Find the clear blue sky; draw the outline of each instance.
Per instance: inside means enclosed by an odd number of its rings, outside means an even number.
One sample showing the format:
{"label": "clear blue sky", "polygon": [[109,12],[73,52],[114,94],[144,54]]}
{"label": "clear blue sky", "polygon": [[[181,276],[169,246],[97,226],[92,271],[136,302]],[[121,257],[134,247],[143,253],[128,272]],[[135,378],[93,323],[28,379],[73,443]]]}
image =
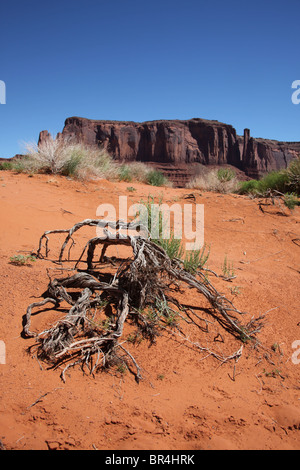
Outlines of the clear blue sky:
{"label": "clear blue sky", "polygon": [[39,131],[46,129],[55,134],[62,130],[66,117],[78,116],[96,119],[144,121],[159,119],[186,119],[194,117],[217,120],[233,125],[240,135],[245,127],[250,128],[252,136],[300,142],[300,105],[291,104],[292,82],[300,79],[299,42],[300,36],[300,0],[223,1],[178,0],[97,0],[3,1],[0,6],[1,23],[0,28],[0,79],[6,83],[6,105],[0,105],[0,156],[9,157],[23,151],[23,142],[37,142]]}

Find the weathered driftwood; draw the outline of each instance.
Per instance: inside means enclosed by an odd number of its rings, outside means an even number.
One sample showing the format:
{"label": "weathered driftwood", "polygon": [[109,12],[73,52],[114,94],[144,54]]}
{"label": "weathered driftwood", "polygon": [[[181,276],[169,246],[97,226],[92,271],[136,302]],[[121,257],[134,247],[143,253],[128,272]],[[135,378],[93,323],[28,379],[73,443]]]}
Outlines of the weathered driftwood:
{"label": "weathered driftwood", "polygon": [[[39,357],[47,360],[54,366],[66,364],[61,375],[64,380],[67,368],[79,363],[93,372],[99,367],[104,367],[117,361],[125,362],[124,352],[127,358],[126,364],[133,363],[137,382],[142,378],[141,369],[134,357],[124,346],[125,340],[123,336],[124,325],[128,318],[134,323],[141,335],[154,342],[161,328],[171,324],[176,313],[188,323],[196,323],[193,315],[199,319],[193,310],[181,305],[172,293],[178,283],[193,289],[203,295],[211,304],[212,318],[216,319],[222,327],[243,342],[253,339],[262,326],[262,317],[253,319],[245,325],[241,322],[242,313],[209,282],[205,273],[200,268],[194,276],[185,270],[180,259],[170,259],[164,249],[149,239],[144,237],[121,232],[121,229],[137,229],[135,224],[125,224],[121,221],[114,223],[100,220],[100,226],[104,228],[103,236],[90,239],[84,248],[73,269],[75,273],[68,277],[50,279],[43,301],[32,303],[28,308],[24,320],[23,332],[25,336],[36,338]],[[30,329],[32,309],[43,305],[50,303],[57,309],[66,302],[70,307],[67,315],[50,328],[37,334]],[[87,219],[66,230],[54,230],[45,232],[40,239],[37,256],[41,258],[47,257],[49,253],[49,234],[66,234],[57,262],[63,263],[65,250],[70,241],[67,261],[74,243],[73,236],[76,231],[85,226],[99,226],[99,220]],[[118,268],[114,275],[111,274],[108,282],[103,282],[97,266],[104,262],[107,246],[120,245],[130,246],[133,252],[132,258],[119,263]],[[192,345],[222,361],[239,358],[242,351],[241,346],[236,352],[225,357],[195,343]],[[106,316],[106,322],[99,322],[98,312],[104,311],[108,306],[111,310],[110,316]],[[95,250],[98,245],[102,246],[100,259],[95,257]],[[177,328],[178,335],[185,341],[191,341]],[[116,229],[115,233],[108,232],[108,227]],[[78,267],[82,262],[86,265],[83,270]],[[205,319],[207,329],[208,323]]]}

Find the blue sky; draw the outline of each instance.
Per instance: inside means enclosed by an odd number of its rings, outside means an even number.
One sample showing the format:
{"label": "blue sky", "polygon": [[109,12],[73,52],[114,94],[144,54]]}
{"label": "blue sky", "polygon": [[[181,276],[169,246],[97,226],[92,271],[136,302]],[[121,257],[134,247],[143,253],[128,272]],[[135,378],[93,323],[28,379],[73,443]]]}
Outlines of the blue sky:
{"label": "blue sky", "polygon": [[36,142],[40,131],[46,129],[55,134],[62,130],[66,117],[78,116],[96,119],[145,121],[159,119],[187,119],[195,117],[218,120],[233,125],[240,135],[245,127],[250,128],[251,136],[290,141],[300,141],[300,106],[292,103],[292,82],[300,79],[299,42],[300,0],[207,1],[197,0],[154,0],[146,2],[142,0],[65,0],[46,2],[31,0],[24,1],[2,0],[0,6],[1,25],[0,30],[0,79],[6,83],[6,105],[0,104],[0,157],[9,157],[24,151],[24,142]]}

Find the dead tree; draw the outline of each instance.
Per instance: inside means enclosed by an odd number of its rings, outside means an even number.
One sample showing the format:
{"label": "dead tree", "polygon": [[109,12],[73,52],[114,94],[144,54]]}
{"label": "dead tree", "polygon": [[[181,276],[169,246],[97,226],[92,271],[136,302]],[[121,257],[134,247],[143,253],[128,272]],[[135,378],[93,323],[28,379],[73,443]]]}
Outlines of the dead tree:
{"label": "dead tree", "polygon": [[[38,356],[55,367],[63,365],[62,377],[64,381],[66,369],[79,363],[93,373],[99,368],[103,368],[121,361],[134,372],[137,382],[142,378],[141,368],[133,355],[125,344],[129,342],[124,335],[124,326],[127,321],[135,327],[138,334],[154,343],[159,334],[172,328],[181,340],[188,341],[196,348],[209,354],[224,362],[230,359],[238,359],[242,351],[243,343],[254,339],[262,326],[262,317],[252,318],[244,325],[241,320],[243,314],[225,296],[221,295],[208,279],[207,273],[200,267],[194,275],[186,271],[180,259],[170,259],[162,247],[150,240],[144,227],[144,234],[130,235],[129,231],[138,227],[121,221],[116,223],[91,219],[87,219],[66,230],[53,230],[45,232],[41,237],[36,255],[40,258],[47,258],[49,254],[49,236],[55,234],[64,234],[65,238],[61,246],[57,262],[61,264],[69,262],[70,252],[74,244],[74,235],[80,228],[88,226],[99,226],[103,228],[103,235],[89,239],[72,268],[72,274],[64,277],[50,279],[42,300],[29,305],[24,320],[23,332],[26,337],[35,337]],[[209,302],[212,319],[240,342],[238,350],[226,357],[200,345],[198,341],[191,342],[177,323],[178,317],[188,323],[199,324],[200,318],[191,307],[181,304],[176,298],[176,292],[184,286],[202,295]],[[57,312],[61,306],[67,304],[69,310],[65,317],[59,319],[54,325],[39,333],[31,331],[31,315],[34,308],[51,303]],[[107,274],[105,281],[99,268],[109,261],[105,254],[108,246],[127,245],[132,248],[132,257],[117,261],[116,272]],[[102,248],[100,256],[96,256],[97,245]],[[67,259],[63,257],[69,245]],[[210,321],[204,320],[207,328]]]}

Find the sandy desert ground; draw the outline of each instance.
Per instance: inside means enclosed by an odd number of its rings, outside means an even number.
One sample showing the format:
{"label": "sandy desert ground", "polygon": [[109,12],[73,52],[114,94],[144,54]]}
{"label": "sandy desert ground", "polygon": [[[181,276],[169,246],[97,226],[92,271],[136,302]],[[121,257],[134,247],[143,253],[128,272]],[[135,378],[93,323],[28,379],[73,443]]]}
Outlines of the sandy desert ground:
{"label": "sandy desert ground", "polygon": [[[6,344],[6,364],[0,364],[0,445],[6,449],[41,449],[128,450],[157,449],[173,450],[258,449],[300,449],[300,366],[293,343],[300,339],[299,298],[300,250],[300,207],[279,214],[277,206],[267,207],[263,214],[256,201],[244,196],[194,192],[197,203],[203,203],[205,210],[205,241],[212,247],[208,267],[220,274],[225,254],[233,262],[236,278],[231,282],[215,278],[218,289],[232,300],[239,309],[254,315],[266,314],[264,327],[257,337],[263,346],[257,349],[247,342],[243,346],[243,353],[238,362],[231,361],[224,364],[177,341],[172,336],[162,335],[151,348],[145,341],[131,348],[144,371],[144,379],[138,385],[131,373],[99,372],[93,376],[85,374],[78,368],[69,370],[65,384],[60,377],[60,370],[49,369],[26,351],[35,340],[22,338],[22,320],[28,305],[43,293],[48,283],[47,270],[52,264],[46,260],[38,260],[30,266],[16,266],[10,263],[11,256],[36,250],[39,238],[45,230],[68,227],[86,218],[95,218],[100,203],[118,203],[119,195],[128,195],[129,201],[137,202],[149,194],[163,196],[165,202],[187,203],[184,197],[191,189],[153,188],[142,184],[101,181],[86,183],[51,175],[29,175],[0,172],[0,266],[1,278],[0,313],[0,339]],[[55,320],[55,312],[48,310],[32,317],[32,330],[37,330]],[[190,289],[182,294],[186,303],[201,307],[201,300]],[[198,343],[207,344],[207,335],[199,330]],[[214,341],[217,348],[225,348],[222,342]],[[229,342],[228,347],[234,349],[237,345]],[[128,192],[129,185],[137,190]]]}

